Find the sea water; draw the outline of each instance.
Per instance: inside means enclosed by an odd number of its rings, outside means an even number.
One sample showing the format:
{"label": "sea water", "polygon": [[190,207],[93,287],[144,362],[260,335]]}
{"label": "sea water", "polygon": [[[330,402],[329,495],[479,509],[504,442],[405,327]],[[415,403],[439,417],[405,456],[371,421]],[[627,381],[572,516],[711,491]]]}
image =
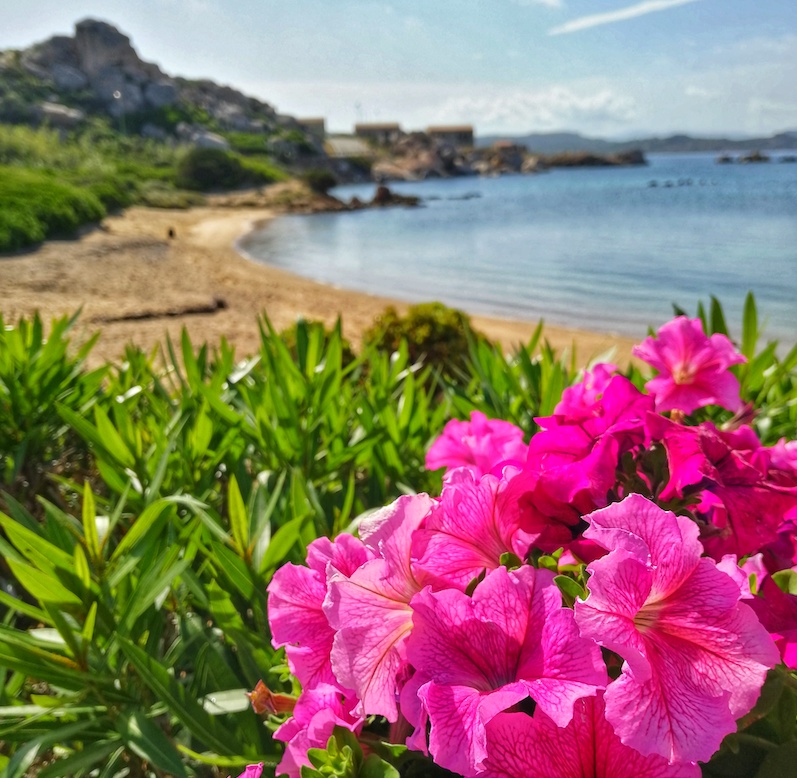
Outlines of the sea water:
{"label": "sea water", "polygon": [[[389,185],[398,193],[420,195],[424,207],[375,209],[366,211],[282,217],[242,240],[241,249],[249,256],[321,282],[410,301],[438,300],[471,312],[640,336],[672,315],[673,302],[691,313],[714,294],[723,304],[731,331],[738,334],[745,295],[754,292],[765,335],[790,346],[797,338],[797,165],[777,162],[753,164],[717,164],[711,155],[653,155],[645,167],[557,169],[543,174],[437,180]],[[371,198],[375,186],[342,186],[333,192],[339,197]]]}

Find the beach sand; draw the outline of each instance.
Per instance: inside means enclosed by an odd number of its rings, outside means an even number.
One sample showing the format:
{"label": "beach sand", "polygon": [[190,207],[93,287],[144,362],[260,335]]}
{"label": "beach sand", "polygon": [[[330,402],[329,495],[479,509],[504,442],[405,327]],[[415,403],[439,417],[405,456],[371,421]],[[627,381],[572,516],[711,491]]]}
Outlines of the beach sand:
{"label": "beach sand", "polygon": [[[101,227],[73,241],[50,241],[31,252],[0,258],[0,311],[8,325],[39,310],[45,320],[82,310],[76,330],[76,343],[99,330],[102,336],[92,353],[92,363],[119,359],[127,342],[149,349],[165,341],[166,334],[177,340],[184,325],[194,342],[216,344],[224,335],[241,358],[255,352],[259,345],[258,315],[265,311],[277,330],[291,325],[299,316],[331,324],[341,314],[345,334],[355,345],[379,313],[390,303],[404,311],[408,304],[386,298],[327,286],[244,258],[235,249],[235,240],[258,224],[274,217],[273,209],[205,207],[182,211],[135,207],[105,220]],[[626,337],[545,325],[544,335],[556,350],[575,350],[579,365],[614,348],[614,362],[627,363],[634,341]],[[473,315],[473,326],[509,348],[530,338],[539,318],[538,312],[529,309],[527,322]]]}

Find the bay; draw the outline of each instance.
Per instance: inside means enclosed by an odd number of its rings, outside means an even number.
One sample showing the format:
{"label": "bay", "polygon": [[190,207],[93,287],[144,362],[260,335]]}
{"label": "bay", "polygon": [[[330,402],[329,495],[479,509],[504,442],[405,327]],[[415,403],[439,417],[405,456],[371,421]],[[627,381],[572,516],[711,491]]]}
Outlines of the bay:
{"label": "bay", "polygon": [[[413,301],[439,300],[470,312],[625,334],[639,337],[671,316],[673,302],[694,313],[698,301],[716,295],[724,305],[731,330],[738,332],[744,299],[749,289],[755,294],[766,336],[791,346],[797,336],[797,164],[777,163],[719,165],[712,155],[651,155],[648,166],[631,168],[557,169],[540,175],[445,179],[389,185],[399,193],[420,195],[425,207],[281,217],[241,240],[239,248],[252,259],[275,265],[326,284]],[[374,185],[338,187],[336,196],[370,198]]]}

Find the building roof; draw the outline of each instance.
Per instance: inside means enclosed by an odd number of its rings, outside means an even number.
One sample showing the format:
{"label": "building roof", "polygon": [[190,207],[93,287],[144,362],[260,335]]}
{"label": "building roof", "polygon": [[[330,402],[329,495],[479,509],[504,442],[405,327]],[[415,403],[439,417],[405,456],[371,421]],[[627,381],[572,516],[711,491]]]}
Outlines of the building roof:
{"label": "building roof", "polygon": [[311,117],[309,118],[297,118],[297,122],[300,124],[325,124],[325,117]]}

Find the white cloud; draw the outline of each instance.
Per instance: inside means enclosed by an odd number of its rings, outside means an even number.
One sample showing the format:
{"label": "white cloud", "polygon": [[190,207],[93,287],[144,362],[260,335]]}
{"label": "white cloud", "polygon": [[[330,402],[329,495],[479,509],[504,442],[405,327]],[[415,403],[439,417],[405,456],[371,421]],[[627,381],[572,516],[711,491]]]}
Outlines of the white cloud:
{"label": "white cloud", "polygon": [[634,5],[608,12],[579,17],[549,30],[549,35],[561,35],[579,31],[597,26],[623,21],[635,18],[651,13],[665,10],[697,1],[698,0],[645,0]]}
{"label": "white cloud", "polygon": [[606,89],[576,91],[566,86],[556,86],[543,90],[515,90],[481,95],[450,98],[441,104],[434,121],[472,122],[482,131],[492,128],[513,128],[516,132],[557,130],[588,126],[604,130],[628,123],[636,116],[636,107],[633,100]]}

